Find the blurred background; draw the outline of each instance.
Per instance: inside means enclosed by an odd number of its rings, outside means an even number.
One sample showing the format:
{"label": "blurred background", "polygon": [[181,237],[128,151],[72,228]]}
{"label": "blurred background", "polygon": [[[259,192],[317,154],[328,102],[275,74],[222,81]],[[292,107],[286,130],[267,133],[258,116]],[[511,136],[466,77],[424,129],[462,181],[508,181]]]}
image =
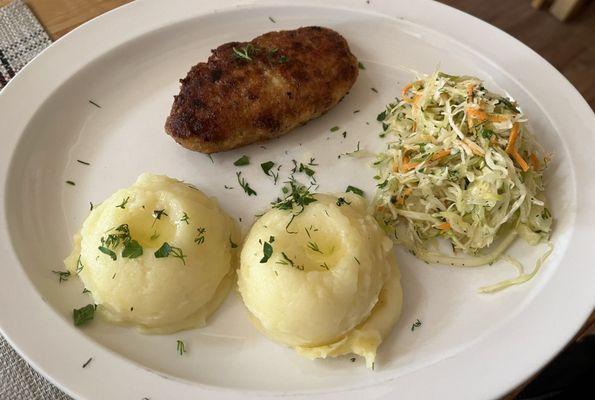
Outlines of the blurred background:
{"label": "blurred background", "polygon": [[[595,1],[584,0],[437,0],[496,26],[527,45],[547,60],[571,82],[588,102],[591,108],[595,110]],[[50,44],[81,24],[101,14],[128,2],[130,0],[0,0],[0,90],[33,57]],[[550,364],[507,396],[505,400],[584,399],[595,399],[595,312],[569,344]],[[0,399],[49,399],[68,400],[69,398],[29,367],[0,336]]]}

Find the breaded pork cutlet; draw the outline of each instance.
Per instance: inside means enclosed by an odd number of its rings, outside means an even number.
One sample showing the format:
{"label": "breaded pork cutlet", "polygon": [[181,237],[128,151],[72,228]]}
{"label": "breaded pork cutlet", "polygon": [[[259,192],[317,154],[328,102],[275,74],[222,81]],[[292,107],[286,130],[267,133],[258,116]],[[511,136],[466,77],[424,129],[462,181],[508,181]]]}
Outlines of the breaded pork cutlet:
{"label": "breaded pork cutlet", "polygon": [[346,95],[358,77],[358,63],[343,37],[331,29],[313,26],[291,30],[266,33],[249,42],[235,42],[224,44],[213,50],[207,62],[195,65],[181,82],[180,93],[175,97],[171,111],[165,125],[166,132],[177,142],[188,149],[205,153],[221,152],[252,143],[280,136],[328,111]]}

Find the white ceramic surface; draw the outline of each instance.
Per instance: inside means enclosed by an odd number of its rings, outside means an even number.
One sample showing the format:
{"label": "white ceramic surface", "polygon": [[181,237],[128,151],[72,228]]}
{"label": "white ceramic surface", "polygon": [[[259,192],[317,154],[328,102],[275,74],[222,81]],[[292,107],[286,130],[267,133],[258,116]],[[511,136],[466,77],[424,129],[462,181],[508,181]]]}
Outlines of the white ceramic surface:
{"label": "white ceramic surface", "polygon": [[[557,71],[524,45],[481,21],[443,5],[427,1],[334,1],[250,2],[226,0],[194,2],[137,1],[91,21],[61,39],[32,61],[0,94],[0,171],[2,188],[0,229],[0,328],[12,345],[34,366],[71,395],[86,399],[225,399],[269,397],[367,399],[411,398],[494,398],[507,392],[551,359],[573,335],[595,305],[595,275],[591,250],[595,228],[593,158],[586,150],[595,147],[595,117],[585,101]],[[91,302],[76,277],[60,285],[51,270],[61,269],[61,260],[70,250],[71,237],[87,214],[90,202],[97,203],[119,188],[130,185],[141,172],[162,173],[191,182],[217,198],[229,213],[241,219],[244,230],[280,192],[262,172],[259,163],[270,160],[283,164],[282,176],[287,176],[291,158],[301,162],[315,156],[320,191],[343,191],[348,184],[363,188],[371,198],[374,172],[365,161],[336,156],[360,146],[373,151],[382,146],[375,117],[413,75],[409,69],[431,72],[437,67],[450,73],[479,75],[492,90],[507,91],[521,103],[543,145],[556,155],[547,177],[549,201],[555,217],[554,252],[540,274],[529,283],[494,295],[477,295],[476,288],[514,274],[512,267],[502,264],[474,269],[458,269],[437,265],[425,265],[399,249],[405,299],[402,317],[380,349],[375,371],[366,370],[361,359],[353,364],[348,357],[311,362],[261,336],[248,321],[239,296],[233,292],[206,328],[165,336],[147,336],[97,320],[80,330],[72,326],[71,309]],[[246,40],[270,30],[289,29],[307,25],[323,25],[338,30],[349,41],[352,51],[366,66],[350,94],[330,113],[277,140],[212,156],[214,163],[204,155],[184,150],[162,132],[179,80],[192,65],[207,58],[210,49],[230,40]],[[543,250],[518,244],[511,251],[528,264]],[[234,173],[239,169],[259,195],[249,198],[239,189]],[[238,168],[231,163],[245,153],[251,157],[251,166]],[[176,339],[184,339],[188,352],[182,358],[176,354]],[[409,329],[417,318],[424,324],[413,332]],[[90,356],[94,359],[86,369],[80,367]],[[328,130],[335,124],[342,129],[334,134]],[[76,159],[88,161],[90,166],[79,164]]]}

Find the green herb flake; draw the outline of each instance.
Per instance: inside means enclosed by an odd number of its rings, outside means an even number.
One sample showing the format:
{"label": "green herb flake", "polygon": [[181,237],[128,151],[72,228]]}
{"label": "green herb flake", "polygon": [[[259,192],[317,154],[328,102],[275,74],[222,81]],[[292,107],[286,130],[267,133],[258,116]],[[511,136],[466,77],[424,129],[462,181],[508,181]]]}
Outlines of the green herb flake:
{"label": "green herb flake", "polygon": [[378,90],[376,88],[372,87],[371,90],[376,93],[378,93]]}
{"label": "green herb flake", "polygon": [[315,252],[317,252],[321,254],[324,254],[320,249],[318,244],[315,242],[308,242],[308,243],[307,247],[311,250]]}
{"label": "green herb flake", "polygon": [[243,156],[236,160],[233,164],[236,166],[242,166],[249,165],[250,161],[248,156],[244,155]]}
{"label": "green herb flake", "polygon": [[269,16],[268,18],[271,22],[276,23],[276,21],[273,17]]}
{"label": "green herb flake", "polygon": [[115,261],[117,258],[117,256],[115,252],[104,246],[99,246],[98,249],[103,253],[109,256]]}
{"label": "green herb flake", "polygon": [[126,198],[122,200],[121,204],[120,204],[115,207],[118,208],[125,209],[125,207],[127,204],[129,200],[129,197],[126,197]]}
{"label": "green herb flake", "polygon": [[250,196],[254,195],[255,197],[257,194],[257,192],[253,190],[250,186],[241,175],[241,172],[237,171],[236,174],[238,182],[247,195]]}
{"label": "green herb flake", "polygon": [[349,185],[348,185],[346,189],[346,192],[351,192],[355,194],[363,197],[364,195],[364,191],[356,187]]}
{"label": "green herb flake", "polygon": [[362,62],[358,62],[358,67],[360,70],[364,70],[366,69],[364,64]]}
{"label": "green herb flake", "polygon": [[416,319],[416,321],[412,324],[411,329],[412,333],[416,328],[418,328],[422,326],[422,322],[418,319]]}
{"label": "green herb flake", "polygon": [[260,164],[263,171],[267,176],[270,176],[270,172],[273,167],[276,164],[272,161],[268,161],[264,163],[262,163]]}
{"label": "green herb flake", "polygon": [[86,288],[84,288],[84,291],[83,289],[82,294],[87,294],[92,292]]}
{"label": "green herb flake", "polygon": [[188,226],[189,224],[189,222],[190,218],[185,211],[184,213],[183,211],[183,215],[181,219],[180,218],[180,222],[185,222]]}
{"label": "green herb flake", "polygon": [[88,100],[88,102],[98,108],[102,108],[101,106],[92,100]]}
{"label": "green herb flake", "polygon": [[260,259],[260,263],[266,263],[272,255],[273,253],[273,248],[270,243],[266,242],[264,242],[263,245],[263,256],[261,260]]}
{"label": "green herb flake", "polygon": [[72,186],[75,186],[76,184],[74,181],[68,180],[67,179],[66,183]]}
{"label": "green herb flake", "polygon": [[196,239],[195,237],[194,242],[198,245],[202,244],[205,242],[205,238],[206,228],[202,227],[198,227],[197,230],[198,233]]}
{"label": "green herb flake", "polygon": [[181,340],[177,340],[177,351],[178,355],[182,356],[185,352],[186,354],[185,343]]}
{"label": "green herb flake", "polygon": [[184,255],[182,249],[178,247],[172,246],[169,243],[165,242],[162,245],[153,255],[157,258],[165,258],[169,256],[175,257],[180,259],[185,266],[185,259],[186,255]]}
{"label": "green herb flake", "polygon": [[482,128],[480,132],[480,134],[483,138],[488,139],[490,139],[495,133],[491,130],[486,128]]}
{"label": "green herb flake", "polygon": [[58,275],[59,279],[59,283],[61,283],[63,281],[67,281],[71,274],[69,271],[57,271],[53,270],[52,272],[57,275]]}
{"label": "green herb flake", "polygon": [[339,207],[346,204],[346,205],[350,205],[352,203],[350,202],[349,202],[342,197],[339,197],[336,202],[336,205]]}
{"label": "green herb flake", "polygon": [[81,261],[81,257],[80,254],[77,260],[76,268],[76,272],[77,274],[81,272],[84,268],[84,266],[82,262]]}
{"label": "green herb flake", "polygon": [[250,44],[248,44],[248,45],[244,47],[239,49],[239,50],[235,47],[232,48],[234,58],[239,60],[252,61],[252,57],[256,51],[256,49]]}
{"label": "green herb flake", "polygon": [[335,132],[339,130],[340,129],[339,126],[334,126],[330,128],[330,132]]}
{"label": "green herb flake", "polygon": [[88,162],[87,162],[77,159],[77,162],[84,165],[88,166],[92,165]]}
{"label": "green herb flake", "polygon": [[302,163],[300,163],[298,172],[302,172],[306,174],[307,176],[311,177],[315,175],[315,171],[306,165],[305,165]]}
{"label": "green herb flake", "polygon": [[284,55],[281,55],[278,62],[281,64],[286,63],[288,61],[288,57]]}
{"label": "green herb flake", "polygon": [[85,324],[92,320],[93,320],[96,308],[96,304],[89,304],[79,309],[73,309],[73,320],[75,326],[80,326]]}
{"label": "green herb flake", "polygon": [[143,253],[143,249],[141,245],[135,240],[130,239],[125,245],[122,251],[122,257],[129,258],[131,259],[136,258],[142,255]]}
{"label": "green herb flake", "polygon": [[376,119],[380,122],[384,121],[386,118],[387,113],[386,110],[378,114]]}
{"label": "green herb flake", "polygon": [[82,368],[86,368],[91,362],[93,359],[93,357],[89,358],[82,366]]}

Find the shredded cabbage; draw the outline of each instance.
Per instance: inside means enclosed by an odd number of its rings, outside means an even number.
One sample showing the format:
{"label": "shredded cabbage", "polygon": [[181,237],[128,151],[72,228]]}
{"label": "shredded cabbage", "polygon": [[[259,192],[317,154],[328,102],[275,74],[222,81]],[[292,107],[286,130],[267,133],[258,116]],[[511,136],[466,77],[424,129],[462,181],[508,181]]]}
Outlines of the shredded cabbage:
{"label": "shredded cabbage", "polygon": [[[378,154],[374,165],[377,169],[378,190],[373,204],[376,218],[396,240],[423,261],[458,266],[477,266],[492,263],[504,257],[504,251],[519,236],[532,245],[550,241],[552,217],[546,205],[542,176],[550,158],[537,143],[526,127],[526,120],[514,100],[488,91],[477,77],[454,76],[438,72],[431,75],[422,75],[403,89],[402,99],[390,104],[377,118],[383,125],[381,136],[389,139],[386,151]],[[521,264],[518,277],[482,288],[481,292],[490,292],[523,282],[533,277],[551,251],[551,247],[537,262],[532,274],[525,274]],[[444,242],[444,238],[452,249],[444,249]]]}

